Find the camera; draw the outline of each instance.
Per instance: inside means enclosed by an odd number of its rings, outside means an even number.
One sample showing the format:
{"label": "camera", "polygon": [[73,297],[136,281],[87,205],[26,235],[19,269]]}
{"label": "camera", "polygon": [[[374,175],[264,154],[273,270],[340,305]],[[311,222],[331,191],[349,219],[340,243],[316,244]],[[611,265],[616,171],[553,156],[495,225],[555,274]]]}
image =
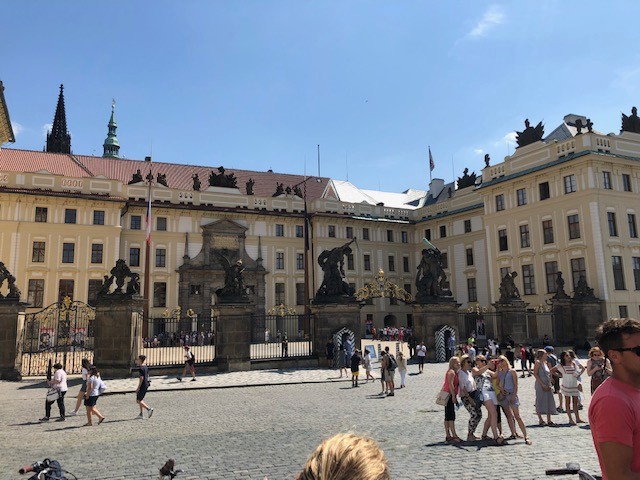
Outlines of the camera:
{"label": "camera", "polygon": [[66,479],[63,469],[58,461],[46,458],[42,461],[37,461],[30,465],[25,466],[19,469],[18,473],[22,475],[26,473],[33,472],[34,474],[27,480],[35,480],[42,479],[47,480],[54,479],[59,480]]}

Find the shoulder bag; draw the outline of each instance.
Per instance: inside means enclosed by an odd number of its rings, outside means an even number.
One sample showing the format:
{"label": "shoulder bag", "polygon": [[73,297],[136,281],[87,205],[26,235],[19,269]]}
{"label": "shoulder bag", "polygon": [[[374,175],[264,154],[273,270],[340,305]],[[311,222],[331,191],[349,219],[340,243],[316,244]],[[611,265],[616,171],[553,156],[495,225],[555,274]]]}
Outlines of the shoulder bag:
{"label": "shoulder bag", "polygon": [[442,406],[446,406],[449,401],[449,399],[451,395],[450,393],[443,390],[437,394],[435,401],[436,404]]}

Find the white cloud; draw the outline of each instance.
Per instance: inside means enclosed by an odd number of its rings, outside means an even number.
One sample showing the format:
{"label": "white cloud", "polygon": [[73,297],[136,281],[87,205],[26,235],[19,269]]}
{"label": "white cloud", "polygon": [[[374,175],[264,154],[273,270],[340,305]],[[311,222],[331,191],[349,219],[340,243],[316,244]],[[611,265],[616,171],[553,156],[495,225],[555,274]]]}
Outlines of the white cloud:
{"label": "white cloud", "polygon": [[503,136],[500,140],[493,142],[493,146],[496,147],[505,146],[503,145],[507,144],[514,146],[517,145],[516,137],[517,133],[514,131],[512,131]]}
{"label": "white cloud", "polygon": [[24,127],[20,124],[12,121],[11,124],[12,129],[15,137],[17,137],[20,133],[24,131]]}
{"label": "white cloud", "polygon": [[503,10],[499,6],[493,5],[486,10],[483,16],[473,29],[468,33],[468,37],[475,38],[479,38],[484,36],[493,28],[505,22],[506,16]]}
{"label": "white cloud", "polygon": [[52,128],[52,123],[47,123],[49,124],[44,124],[42,127],[42,134],[45,139],[47,134]]}
{"label": "white cloud", "polygon": [[484,152],[485,151],[481,148],[477,148],[473,150],[474,152],[474,154],[478,155],[482,155]]}

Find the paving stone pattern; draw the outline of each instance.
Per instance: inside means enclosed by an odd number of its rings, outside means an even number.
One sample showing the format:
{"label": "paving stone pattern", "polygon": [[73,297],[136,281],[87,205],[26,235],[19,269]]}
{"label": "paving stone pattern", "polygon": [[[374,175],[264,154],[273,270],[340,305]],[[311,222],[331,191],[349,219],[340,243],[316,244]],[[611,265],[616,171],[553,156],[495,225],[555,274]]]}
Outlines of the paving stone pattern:
{"label": "paving stone pattern", "polygon": [[[174,378],[154,377],[147,401],[156,409],[152,419],[137,420],[138,409],[132,392],[136,380],[107,380],[110,394],[100,398],[98,408],[107,418],[101,426],[82,427],[86,416],[69,417],[66,422],[39,423],[37,419],[43,416],[45,390],[41,382],[0,383],[1,414],[0,419],[0,478],[18,478],[17,469],[21,466],[46,457],[57,459],[80,479],[158,479],[158,470],[168,458],[175,458],[177,467],[187,470],[176,479],[292,479],[321,440],[335,433],[349,431],[370,435],[378,441],[389,458],[393,479],[543,479],[545,468],[559,467],[576,459],[585,469],[600,473],[588,426],[568,426],[566,414],[554,416],[559,427],[538,427],[533,408],[534,377],[520,379],[521,412],[534,445],[528,446],[520,439],[500,448],[481,442],[448,445],[444,443],[443,408],[435,405],[434,399],[442,384],[446,364],[426,365],[425,374],[417,375],[417,366],[410,365],[406,389],[397,390],[394,397],[381,398],[379,381],[352,388],[350,382],[338,379],[335,371],[321,369],[242,372],[202,376],[195,382],[179,382]],[[456,424],[458,435],[466,437],[468,413],[461,407]],[[67,410],[72,409],[79,388],[76,380],[66,399]],[[585,419],[589,398],[587,393],[583,413]],[[51,414],[58,414],[55,404]],[[585,391],[590,389],[586,378]]]}

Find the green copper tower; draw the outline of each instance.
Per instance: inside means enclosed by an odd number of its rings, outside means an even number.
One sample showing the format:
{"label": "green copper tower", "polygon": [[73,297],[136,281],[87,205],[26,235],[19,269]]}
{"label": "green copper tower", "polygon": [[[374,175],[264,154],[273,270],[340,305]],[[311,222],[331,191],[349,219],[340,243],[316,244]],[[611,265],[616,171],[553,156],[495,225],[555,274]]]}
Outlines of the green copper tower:
{"label": "green copper tower", "polygon": [[108,124],[108,134],[103,145],[103,157],[113,157],[118,158],[120,146],[116,134],[117,124],[115,121],[115,99],[112,103],[112,110],[110,120]]}

